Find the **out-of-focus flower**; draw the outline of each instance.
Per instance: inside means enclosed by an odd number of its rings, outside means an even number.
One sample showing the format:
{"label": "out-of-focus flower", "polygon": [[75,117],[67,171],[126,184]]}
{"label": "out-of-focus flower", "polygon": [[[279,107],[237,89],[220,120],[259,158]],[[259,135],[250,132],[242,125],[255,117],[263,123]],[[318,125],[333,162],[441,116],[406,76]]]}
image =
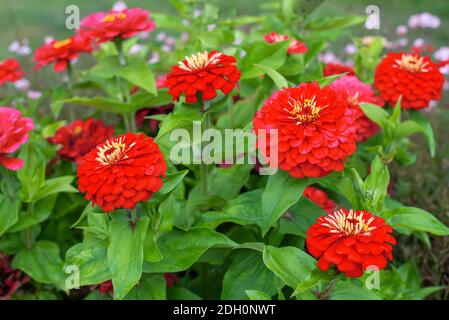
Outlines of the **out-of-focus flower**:
{"label": "out-of-focus flower", "polygon": [[0,61],[0,85],[2,85],[7,82],[15,82],[20,80],[24,74],[22,70],[21,66],[18,60],[13,58],[11,58]]}
{"label": "out-of-focus flower", "polygon": [[[356,139],[354,121],[348,112],[347,103],[343,94],[329,87],[320,88],[317,83],[307,83],[295,88],[289,88],[277,91],[266,101],[253,120],[253,126],[257,136],[265,134],[267,143],[263,148],[258,144],[259,151],[270,163],[271,149],[273,145],[277,143],[278,164],[269,163],[271,167],[278,165],[281,170],[289,172],[291,176],[296,178],[313,177],[323,177],[334,171],[343,171],[346,158],[356,151]],[[270,141],[270,130],[278,130],[278,141]]]}
{"label": "out-of-focus flower", "polygon": [[14,82],[14,85],[17,90],[27,90],[30,86],[30,81],[24,78]]}
{"label": "out-of-focus flower", "polygon": [[439,27],[441,23],[441,22],[440,18],[427,12],[423,12],[415,15],[410,16],[408,22],[408,26],[411,28],[431,28],[435,29]]}
{"label": "out-of-focus flower", "polygon": [[445,65],[445,66],[439,68],[440,72],[445,75],[449,75],[449,65]]}
{"label": "out-of-focus flower", "polygon": [[444,81],[444,77],[439,70],[436,64],[431,61],[430,58],[421,56],[418,54],[408,54],[404,52],[398,53],[389,53],[376,68],[374,85],[379,91],[382,98],[390,103],[390,105],[394,105],[400,96],[402,95],[401,106],[406,109],[421,109],[427,107],[431,100],[440,100],[442,88]]}
{"label": "out-of-focus flower", "polygon": [[340,209],[340,210],[318,218],[317,223],[311,226],[307,231],[306,245],[308,250],[311,255],[318,259],[318,266],[321,270],[326,271],[333,265],[348,277],[359,277],[363,275],[364,270],[368,270],[372,268],[379,270],[384,269],[393,258],[392,251],[396,241],[392,236],[393,229],[385,223],[384,219],[375,216],[367,211],[361,210],[354,210]]}
{"label": "out-of-focus flower", "polygon": [[355,121],[357,141],[362,142],[374,135],[380,130],[379,126],[366,117],[360,107],[360,103],[364,102],[374,104],[380,106],[380,107],[384,105],[384,101],[376,95],[375,91],[371,87],[371,86],[360,81],[354,76],[350,76],[346,75],[335,80],[330,86],[334,89],[343,92],[346,97],[348,104],[348,108],[351,109],[351,114]]}
{"label": "out-of-focus flower", "polygon": [[78,34],[71,37],[60,41],[54,40],[45,44],[35,51],[33,61],[37,63],[33,70],[39,69],[47,64],[54,63],[54,72],[62,72],[66,70],[69,63],[79,57],[81,53],[85,52],[88,53],[92,51],[91,38]]}
{"label": "out-of-focus flower", "polygon": [[30,281],[30,278],[22,273],[20,270],[14,270],[11,266],[11,258],[3,253],[0,253],[0,300],[7,300],[11,298],[14,293],[16,293],[19,288]]}
{"label": "out-of-focus flower", "polygon": [[126,2],[122,1],[118,1],[114,3],[112,9],[114,11],[122,11],[126,9],[127,9],[127,5]]}
{"label": "out-of-focus flower", "polygon": [[173,48],[171,46],[164,44],[165,45],[161,46],[161,50],[164,52],[169,52],[173,51]]}
{"label": "out-of-focus flower", "polygon": [[407,34],[408,30],[407,26],[403,25],[399,25],[396,29],[396,33],[400,36],[403,36]]}
{"label": "out-of-focus flower", "polygon": [[215,50],[210,52],[200,52],[187,57],[176,66],[172,66],[172,72],[167,75],[167,82],[169,89],[169,93],[173,95],[174,100],[178,100],[181,94],[185,94],[187,103],[197,103],[197,93],[201,93],[202,99],[207,100],[214,99],[217,95],[217,91],[221,90],[225,95],[231,92],[240,78],[240,72],[235,65],[236,61],[234,57],[218,52]]}
{"label": "out-of-focus flower", "polygon": [[155,64],[160,61],[160,57],[159,53],[155,52],[154,51],[151,55],[149,60],[148,61],[149,64]]}
{"label": "out-of-focus flower", "polygon": [[334,201],[330,199],[324,191],[312,186],[307,186],[304,191],[303,195],[312,201],[328,213],[332,213],[335,209],[336,205]]}
{"label": "out-of-focus flower", "polygon": [[139,202],[146,201],[162,187],[162,177],[165,177],[167,166],[158,145],[154,143],[153,138],[148,137],[144,134],[126,133],[115,138],[111,138],[99,145],[84,156],[78,160],[78,188],[92,204],[96,204],[106,212],[110,212],[120,208],[133,209]]}
{"label": "out-of-focus flower", "polygon": [[356,53],[357,52],[357,48],[356,47],[353,43],[350,43],[345,46],[345,52],[350,55],[352,55]]}
{"label": "out-of-focus flower", "polygon": [[166,273],[164,274],[164,278],[166,281],[166,285],[167,287],[171,287],[179,280],[178,276],[174,273]]}
{"label": "out-of-focus flower", "polygon": [[31,49],[28,44],[28,40],[26,39],[25,39],[21,41],[14,40],[9,46],[8,49],[9,52],[15,53],[20,56],[26,56],[30,54],[31,53]]}
{"label": "out-of-focus flower", "polygon": [[186,26],[190,25],[190,21],[186,19],[183,19],[181,22],[182,24]]}
{"label": "out-of-focus flower", "polygon": [[216,27],[216,25],[214,24],[211,24],[207,25],[207,28],[209,32],[214,30]]}
{"label": "out-of-focus flower", "polygon": [[286,41],[290,40],[289,45],[288,48],[287,53],[290,54],[301,54],[305,53],[309,50],[308,49],[305,44],[300,41],[293,39],[291,40],[289,35],[285,35],[274,33],[276,32],[271,32],[271,33],[264,35],[264,39],[266,42],[271,44],[279,42]]}
{"label": "out-of-focus flower", "polygon": [[165,44],[169,46],[174,46],[176,43],[176,39],[173,37],[167,37],[165,40]]}
{"label": "out-of-focus flower", "polygon": [[407,46],[408,42],[408,39],[406,38],[400,38],[398,41],[399,46],[403,47]]}
{"label": "out-of-focus flower", "polygon": [[156,40],[161,42],[165,40],[167,36],[165,32],[159,32],[156,36],[155,38]]}
{"label": "out-of-focus flower", "polygon": [[182,33],[180,38],[182,42],[187,42],[189,39],[189,34],[188,32],[184,32]]}
{"label": "out-of-focus flower", "polygon": [[196,18],[197,18],[201,16],[202,14],[202,10],[201,10],[197,8],[194,10],[193,17]]}
{"label": "out-of-focus flower", "polygon": [[100,295],[104,295],[107,294],[111,297],[113,298],[114,296],[114,292],[113,285],[111,280],[108,280],[96,286],[96,289],[97,287],[100,294]]}
{"label": "out-of-focus flower", "polygon": [[37,100],[41,98],[42,97],[42,93],[43,92],[34,90],[31,90],[27,91],[27,97],[31,100]]}
{"label": "out-of-focus flower", "polygon": [[14,41],[9,45],[8,50],[8,51],[12,53],[16,53],[19,49],[21,45],[19,41],[16,40]]}
{"label": "out-of-focus flower", "polygon": [[318,55],[318,60],[326,64],[341,64],[340,58],[339,60],[334,53],[330,51],[327,51]]}
{"label": "out-of-focus flower", "polygon": [[34,130],[34,124],[32,118],[23,118],[21,112],[15,109],[7,107],[0,107],[0,165],[2,165],[8,169],[16,171],[23,167],[24,161],[18,158],[9,157],[8,155],[18,150],[22,144],[23,144],[29,139],[29,131]]}
{"label": "out-of-focus flower", "polygon": [[332,63],[326,63],[325,66],[324,71],[323,69],[324,76],[339,75],[337,74],[347,73],[347,75],[355,75],[355,72],[353,68],[347,65]]}
{"label": "out-of-focus flower", "polygon": [[442,47],[437,50],[436,50],[434,54],[434,58],[439,61],[445,61],[449,60],[449,47]]}
{"label": "out-of-focus flower", "polygon": [[88,16],[81,21],[81,33],[86,33],[95,39],[97,43],[102,43],[115,40],[116,39],[126,39],[142,32],[149,32],[155,30],[155,23],[150,18],[150,12],[137,7],[132,9],[126,9],[119,11],[112,10],[108,13],[104,12],[100,12],[94,13]]}
{"label": "out-of-focus flower", "polygon": [[98,145],[102,143],[114,135],[114,128],[111,126],[105,126],[102,120],[97,120],[90,118],[85,121],[80,120],[76,120],[70,124],[62,127],[57,130],[54,136],[49,139],[51,143],[58,145],[62,145],[62,148],[58,150],[58,154],[63,157],[73,160],[77,160],[78,159],[86,154]]}
{"label": "out-of-focus flower", "polygon": [[17,54],[20,56],[27,56],[31,54],[31,48],[27,45],[23,45],[25,46],[21,46],[17,51]]}
{"label": "out-of-focus flower", "polygon": [[136,55],[140,53],[144,48],[144,45],[140,44],[134,44],[131,48],[129,52],[130,55]]}
{"label": "out-of-focus flower", "polygon": [[44,43],[49,43],[53,41],[54,40],[53,36],[47,35],[49,36],[45,36],[44,39]]}

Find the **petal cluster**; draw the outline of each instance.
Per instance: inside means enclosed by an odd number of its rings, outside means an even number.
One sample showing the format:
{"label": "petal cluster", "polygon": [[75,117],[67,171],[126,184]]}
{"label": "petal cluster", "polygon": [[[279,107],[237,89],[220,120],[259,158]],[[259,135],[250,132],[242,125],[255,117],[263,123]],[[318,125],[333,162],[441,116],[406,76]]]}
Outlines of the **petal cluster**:
{"label": "petal cluster", "polygon": [[0,164],[11,170],[17,170],[23,167],[24,163],[22,159],[6,156],[18,150],[20,146],[28,140],[30,131],[34,129],[34,124],[32,118],[23,118],[21,112],[15,109],[7,107],[0,107]]}
{"label": "petal cluster", "polygon": [[24,74],[21,68],[20,64],[18,60],[13,58],[9,58],[11,59],[6,59],[2,61],[0,61],[0,85],[2,85],[7,82],[14,82],[20,80]]}
{"label": "petal cluster", "polygon": [[442,88],[445,80],[437,65],[431,61],[429,57],[420,56],[419,54],[408,54],[403,51],[398,53],[389,53],[376,68],[374,86],[379,90],[381,97],[392,105],[396,103],[399,97],[402,96],[401,107],[408,109],[421,109],[427,107],[432,100],[440,100]]}
{"label": "petal cluster", "polygon": [[[356,139],[354,121],[349,112],[346,100],[343,94],[329,87],[322,88],[316,83],[307,83],[295,88],[289,88],[278,91],[265,101],[263,106],[257,113],[253,121],[254,130],[259,139],[257,146],[261,155],[265,156],[270,166],[278,165],[281,170],[289,171],[290,175],[297,178],[310,177],[323,177],[334,171],[340,171],[344,169],[344,163],[349,155],[353,154],[356,149]],[[270,141],[271,130],[278,130],[278,141]],[[276,157],[271,154],[277,146],[277,164],[272,163]],[[259,141],[266,134],[265,148]]]}
{"label": "petal cluster", "polygon": [[209,100],[214,99],[217,95],[217,91],[220,90],[225,94],[231,93],[240,78],[240,72],[235,65],[236,61],[234,57],[224,54],[214,50],[210,52],[199,52],[190,56],[179,62],[179,66],[172,66],[172,72],[168,74],[166,82],[173,99],[177,101],[180,95],[184,94],[187,103],[193,103],[197,102],[197,94],[200,92],[203,100]]}
{"label": "petal cluster", "polygon": [[78,189],[85,194],[86,199],[101,207],[105,212],[110,212],[120,208],[133,209],[137,203],[147,200],[162,187],[162,179],[165,175],[167,167],[159,147],[154,143],[153,139],[143,134],[128,133],[114,138],[109,139],[92,150],[78,161]]}
{"label": "petal cluster", "polygon": [[312,186],[307,186],[304,191],[303,195],[312,201],[319,206],[325,211],[329,213],[333,212],[335,210],[336,206],[335,202],[327,196],[327,195],[324,191]]}
{"label": "petal cluster", "polygon": [[377,217],[366,211],[341,209],[325,216],[319,217],[316,224],[312,225],[307,231],[306,245],[308,250],[311,255],[318,259],[318,266],[321,270],[326,271],[333,265],[341,272],[350,277],[359,277],[363,275],[364,270],[375,268],[378,270],[384,269],[393,258],[392,251],[396,241],[391,234],[393,231],[391,227],[385,223],[384,219]]}
{"label": "petal cluster", "polygon": [[67,68],[67,64],[71,61],[78,58],[82,52],[90,53],[92,50],[91,38],[85,35],[79,34],[63,40],[54,40],[43,45],[35,51],[33,61],[37,63],[34,69],[36,70],[50,63],[54,63],[54,72],[64,72]]}
{"label": "petal cluster", "polygon": [[[309,50],[308,49],[306,45],[300,41],[295,39],[292,39],[289,43],[288,49],[287,52],[289,54],[301,54],[305,53]],[[290,40],[290,36],[288,35],[279,34],[275,32],[272,32],[265,35],[264,34],[264,39],[266,42],[271,44],[279,42],[284,41]]]}
{"label": "petal cluster", "polygon": [[379,126],[366,117],[360,107],[360,103],[364,102],[374,104],[380,106],[380,107],[384,105],[383,99],[377,96],[375,92],[371,86],[362,82],[355,76],[346,75],[335,80],[330,86],[334,89],[343,92],[346,97],[348,104],[348,108],[350,108],[355,122],[357,141],[362,142],[374,135],[380,130]]}
{"label": "petal cluster", "polygon": [[14,270],[11,266],[11,257],[8,256],[0,252],[0,300],[5,300],[10,299],[13,294],[24,284],[28,283],[30,280],[30,278],[22,273],[20,270]]}
{"label": "petal cluster", "polygon": [[96,39],[97,44],[115,40],[116,38],[125,39],[129,38],[139,33],[152,31],[156,28],[154,21],[150,19],[150,12],[137,7],[132,9],[124,9],[119,11],[113,10],[108,13],[106,12],[100,12],[94,13],[88,16],[81,21],[81,28],[82,32]]}
{"label": "petal cluster", "polygon": [[58,155],[72,160],[76,160],[85,155],[95,147],[114,135],[114,128],[111,126],[105,126],[102,120],[97,120],[90,118],[85,121],[77,120],[68,125],[62,127],[57,130],[54,136],[49,139],[51,143],[63,146],[58,151]]}
{"label": "petal cluster", "polygon": [[355,72],[353,68],[347,65],[335,63],[326,63],[323,72],[324,76],[338,75],[339,74],[347,73],[347,75],[355,75]]}

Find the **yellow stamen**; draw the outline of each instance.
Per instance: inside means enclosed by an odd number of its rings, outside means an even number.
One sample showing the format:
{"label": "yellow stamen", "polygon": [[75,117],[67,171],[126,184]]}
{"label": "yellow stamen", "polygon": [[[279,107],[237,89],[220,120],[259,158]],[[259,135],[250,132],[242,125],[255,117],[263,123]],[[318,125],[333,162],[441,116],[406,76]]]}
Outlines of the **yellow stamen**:
{"label": "yellow stamen", "polygon": [[376,227],[370,227],[371,224],[374,219],[372,217],[366,221],[363,216],[363,211],[358,214],[352,210],[350,210],[347,216],[341,209],[330,214],[324,218],[326,222],[320,225],[330,228],[330,233],[340,233],[346,235],[370,235],[372,230],[376,229]]}
{"label": "yellow stamen", "polygon": [[197,70],[205,67],[211,64],[216,63],[219,61],[219,57],[223,54],[217,52],[209,58],[209,54],[206,50],[204,53],[199,52],[190,56],[191,57],[185,57],[186,62],[185,64],[182,60],[178,63],[180,68],[184,70],[189,72]]}
{"label": "yellow stamen", "polygon": [[413,73],[418,72],[428,72],[427,65],[428,67],[428,62],[424,62],[424,58],[416,55],[408,54],[403,54],[401,59],[396,60],[396,66]]}
{"label": "yellow stamen", "polygon": [[124,137],[116,138],[108,141],[102,145],[97,147],[97,156],[96,160],[103,165],[108,165],[115,164],[123,160],[128,158],[127,153],[135,144],[135,142],[128,146],[124,141]]}
{"label": "yellow stamen", "polygon": [[54,42],[52,46],[53,46],[54,49],[59,49],[65,46],[70,44],[73,41],[70,39],[71,38],[59,41]]}
{"label": "yellow stamen", "polygon": [[290,118],[297,120],[297,124],[304,124],[312,122],[319,118],[320,112],[326,107],[317,106],[314,96],[312,99],[303,99],[303,101],[299,101],[294,99],[290,97],[288,103],[291,108],[290,110],[286,108],[285,110],[290,113],[293,117]]}
{"label": "yellow stamen", "polygon": [[126,14],[122,12],[118,12],[120,13],[114,13],[106,15],[102,20],[102,22],[106,23],[109,22],[114,22],[116,19],[123,20],[126,18]]}

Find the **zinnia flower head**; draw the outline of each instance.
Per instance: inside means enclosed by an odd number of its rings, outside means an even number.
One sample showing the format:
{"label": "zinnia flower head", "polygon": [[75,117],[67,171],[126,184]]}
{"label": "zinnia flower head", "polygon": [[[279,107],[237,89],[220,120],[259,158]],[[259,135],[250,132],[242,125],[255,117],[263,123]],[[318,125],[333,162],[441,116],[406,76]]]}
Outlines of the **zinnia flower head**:
{"label": "zinnia flower head", "polygon": [[333,265],[348,277],[359,277],[363,275],[364,270],[375,268],[378,270],[384,269],[393,258],[392,254],[393,246],[397,241],[392,236],[392,228],[385,223],[384,219],[377,217],[366,211],[341,209],[325,216],[319,217],[316,224],[312,225],[307,231],[306,245],[308,250],[311,255],[318,259],[318,266],[322,271],[326,271]]}
{"label": "zinnia flower head", "polygon": [[30,278],[22,273],[20,270],[14,270],[11,266],[11,258],[3,253],[0,253],[0,300],[5,300],[10,299],[13,294],[24,284],[28,283],[30,280]]}
{"label": "zinnia flower head", "polygon": [[58,154],[63,157],[74,160],[78,159],[86,154],[99,144],[103,142],[114,135],[114,128],[111,126],[105,126],[102,120],[97,120],[90,118],[85,121],[80,120],[76,120],[70,124],[62,127],[57,130],[54,136],[49,139],[51,143],[62,145],[62,148],[58,150]]}
{"label": "zinnia flower head", "polygon": [[187,57],[176,66],[172,66],[172,72],[167,75],[167,84],[169,88],[169,92],[177,102],[181,94],[185,95],[187,103],[197,103],[197,93],[201,93],[203,100],[209,100],[214,99],[217,95],[217,91],[220,90],[226,95],[232,91],[240,77],[240,72],[235,65],[236,61],[234,57],[213,50],[210,52],[200,52]]}
{"label": "zinnia flower head", "polygon": [[[308,49],[306,45],[300,41],[299,41],[295,39],[291,40],[289,44],[287,53],[290,54],[301,54],[305,53],[309,50]],[[290,39],[290,35],[285,35],[279,34],[275,32],[272,32],[265,35],[264,34],[264,39],[267,43],[271,44],[279,42],[286,41]]]}
{"label": "zinnia flower head", "polygon": [[82,34],[78,34],[63,40],[53,40],[50,42],[46,43],[35,51],[33,61],[38,63],[34,68],[35,71],[48,64],[54,63],[54,72],[62,72],[66,70],[69,62],[78,58],[82,52],[88,53],[92,51],[91,39],[87,36]]}
{"label": "zinnia flower head", "polygon": [[404,52],[398,53],[389,53],[376,68],[374,86],[379,90],[381,97],[392,105],[396,103],[399,97],[402,95],[401,106],[406,109],[421,109],[427,107],[432,100],[439,100],[444,82],[444,77],[439,70],[437,65],[431,61],[429,57],[424,57],[417,54],[408,54]]}
{"label": "zinnia flower head", "polygon": [[91,200],[105,211],[110,212],[120,208],[133,209],[137,203],[147,200],[162,187],[162,179],[165,175],[167,167],[159,147],[154,143],[153,138],[148,137],[144,134],[127,133],[110,139],[93,149],[78,161],[78,189],[85,194],[87,200]]}
{"label": "zinnia flower head", "polygon": [[88,16],[81,21],[81,27],[82,33],[86,33],[96,39],[97,43],[102,43],[115,40],[116,38],[125,39],[129,38],[139,33],[152,31],[156,28],[154,21],[150,19],[150,12],[137,7],[132,9],[125,9],[118,11],[113,10],[108,13],[104,12],[100,12],[94,13]]}
{"label": "zinnia flower head", "polygon": [[378,125],[366,117],[359,104],[363,102],[374,104],[380,106],[384,106],[384,101],[376,95],[375,91],[371,87],[371,86],[360,81],[354,76],[344,76],[335,80],[330,86],[334,89],[343,92],[347,98],[348,106],[351,109],[353,117],[355,121],[357,141],[360,142],[364,141],[377,133],[380,129]]}
{"label": "zinnia flower head", "polygon": [[324,76],[338,75],[339,74],[347,73],[347,75],[355,75],[355,72],[353,68],[347,65],[335,63],[326,63],[325,66],[324,71],[323,69]]}
{"label": "zinnia flower head", "polygon": [[21,68],[20,64],[18,60],[13,58],[9,58],[11,59],[7,59],[0,61],[0,85],[2,85],[7,82],[14,82],[20,80],[24,74]]}
{"label": "zinnia flower head", "polygon": [[307,186],[304,191],[303,195],[312,201],[328,213],[329,213],[333,212],[336,207],[336,205],[334,201],[328,197],[326,193],[324,191],[312,186]]}
{"label": "zinnia flower head", "polygon": [[[258,141],[259,152],[264,156],[270,158],[271,146],[277,143],[279,169],[289,171],[290,175],[297,178],[310,177],[323,177],[334,171],[340,171],[344,169],[344,163],[347,157],[356,151],[356,139],[354,121],[348,112],[347,103],[343,94],[329,87],[322,88],[316,83],[307,83],[295,88],[289,88],[278,91],[265,101],[263,106],[257,113],[252,123],[257,136],[267,134],[267,147],[262,148]],[[278,130],[278,142],[269,141],[269,134],[272,129]],[[268,162],[272,161],[268,158]]]}
{"label": "zinnia flower head", "polygon": [[0,107],[0,164],[11,170],[18,170],[24,166],[23,160],[16,158],[5,156],[18,150],[20,146],[28,140],[29,136],[28,132],[34,129],[34,124],[32,118],[23,118],[21,112],[15,109],[7,107]]}

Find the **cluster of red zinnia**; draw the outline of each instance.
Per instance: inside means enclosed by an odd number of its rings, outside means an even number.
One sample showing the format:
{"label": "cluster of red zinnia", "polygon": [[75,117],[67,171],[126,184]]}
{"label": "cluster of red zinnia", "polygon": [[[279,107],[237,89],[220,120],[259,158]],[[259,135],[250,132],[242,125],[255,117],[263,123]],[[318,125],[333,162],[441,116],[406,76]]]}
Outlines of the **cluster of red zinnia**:
{"label": "cluster of red zinnia", "polygon": [[324,76],[329,76],[347,73],[347,75],[355,75],[355,72],[353,68],[347,65],[335,63],[326,63],[323,72]]}
{"label": "cluster of red zinnia", "polygon": [[[290,175],[297,178],[310,177],[320,177],[325,176],[334,171],[340,171],[344,169],[344,163],[349,155],[353,154],[356,149],[356,139],[354,121],[350,114],[345,95],[329,87],[320,88],[316,82],[303,84],[295,88],[289,88],[278,91],[265,101],[263,106],[257,113],[253,121],[253,126],[256,134],[259,138],[257,145],[260,153],[264,156],[271,167],[278,165],[281,170],[289,171]],[[270,141],[270,130],[278,130],[278,141]],[[272,163],[276,157],[271,154],[277,145],[277,164]],[[267,143],[260,143],[260,138],[266,136]]]}
{"label": "cluster of red zinnia", "polygon": [[303,194],[307,198],[312,201],[328,213],[330,213],[334,211],[336,207],[336,205],[334,201],[328,197],[326,193],[324,191],[312,186],[307,186],[304,191]]}
{"label": "cluster of red zinnia", "polygon": [[10,299],[13,294],[24,284],[28,283],[30,280],[30,278],[22,273],[20,270],[14,270],[11,266],[11,259],[6,255],[0,252],[0,300],[5,300]]}
{"label": "cluster of red zinnia", "polygon": [[93,149],[83,157],[78,160],[78,189],[85,194],[87,200],[91,200],[105,211],[110,212],[120,208],[133,209],[138,202],[146,201],[161,188],[167,167],[163,155],[158,147],[151,138],[142,133],[138,134],[128,133],[110,139]]}
{"label": "cluster of red zinnia", "polygon": [[348,76],[348,75],[339,78],[332,83],[331,87],[336,90],[343,92],[347,98],[348,106],[351,110],[355,122],[357,141],[362,142],[374,135],[380,130],[379,126],[366,117],[359,104],[363,102],[374,104],[381,107],[385,104],[382,98],[378,97],[375,92],[371,87],[371,86],[360,81],[354,76]]}
{"label": "cluster of red zinnia", "polygon": [[408,54],[404,52],[398,53],[389,53],[376,68],[374,86],[379,90],[381,97],[392,105],[396,103],[400,96],[402,96],[401,103],[402,107],[408,109],[421,109],[427,107],[430,101],[440,99],[443,85],[445,80],[437,65],[431,61],[429,57],[424,57],[417,54]]}
{"label": "cluster of red zinnia", "polygon": [[155,29],[155,23],[150,18],[150,12],[137,7],[132,9],[125,9],[120,11],[100,12],[94,13],[88,16],[81,21],[81,32],[95,39],[98,44],[119,39],[126,39],[142,32],[149,32]]}
{"label": "cluster of red zinnia", "polygon": [[[302,54],[307,52],[308,50],[307,46],[303,43],[302,42],[295,39],[292,39],[289,44],[287,52],[289,54]],[[267,43],[271,44],[284,41],[290,40],[290,36],[288,35],[279,34],[275,32],[272,32],[265,35],[264,34],[264,39]]]}
{"label": "cluster of red zinnia", "polygon": [[11,59],[7,59],[0,61],[0,85],[2,85],[7,82],[14,82],[20,80],[24,74],[18,60],[13,58],[9,58]]}
{"label": "cluster of red zinnia", "polygon": [[34,124],[32,118],[23,118],[21,112],[15,109],[7,107],[0,107],[0,164],[11,170],[17,170],[23,167],[24,163],[22,159],[6,156],[18,150],[22,144],[24,144],[28,139],[30,131],[34,129]]}
{"label": "cluster of red zinnia", "polygon": [[85,121],[77,120],[68,125],[62,127],[57,130],[54,136],[49,139],[51,143],[58,145],[62,145],[62,148],[58,150],[58,154],[63,157],[74,160],[78,159],[86,154],[99,144],[103,142],[114,135],[114,128],[111,126],[105,126],[102,120],[97,120],[90,118]]}
{"label": "cluster of red zinnia", "polygon": [[390,235],[393,231],[391,227],[385,223],[384,219],[377,217],[366,211],[341,209],[325,216],[319,217],[316,224],[312,225],[307,231],[306,246],[311,255],[318,259],[318,266],[322,271],[327,271],[331,265],[335,265],[339,271],[350,277],[361,277],[365,269],[366,270],[374,268],[378,270],[384,269],[387,265],[389,260],[393,258],[392,254],[393,246],[397,241]]}
{"label": "cluster of red zinnia", "polygon": [[217,95],[217,91],[221,90],[225,95],[231,92],[240,78],[240,72],[235,65],[236,61],[234,57],[215,51],[208,52],[200,52],[187,57],[176,66],[172,66],[172,72],[167,75],[167,85],[169,88],[169,92],[177,102],[180,95],[184,94],[187,103],[193,103],[197,102],[197,94],[200,93],[203,100],[209,100],[214,99]]}
{"label": "cluster of red zinnia", "polygon": [[91,39],[89,37],[82,34],[78,34],[63,40],[54,40],[45,44],[35,51],[33,61],[38,63],[34,68],[36,70],[50,63],[54,63],[54,72],[62,72],[66,70],[69,63],[73,60],[78,58],[80,54],[84,52],[89,53],[92,51]]}

